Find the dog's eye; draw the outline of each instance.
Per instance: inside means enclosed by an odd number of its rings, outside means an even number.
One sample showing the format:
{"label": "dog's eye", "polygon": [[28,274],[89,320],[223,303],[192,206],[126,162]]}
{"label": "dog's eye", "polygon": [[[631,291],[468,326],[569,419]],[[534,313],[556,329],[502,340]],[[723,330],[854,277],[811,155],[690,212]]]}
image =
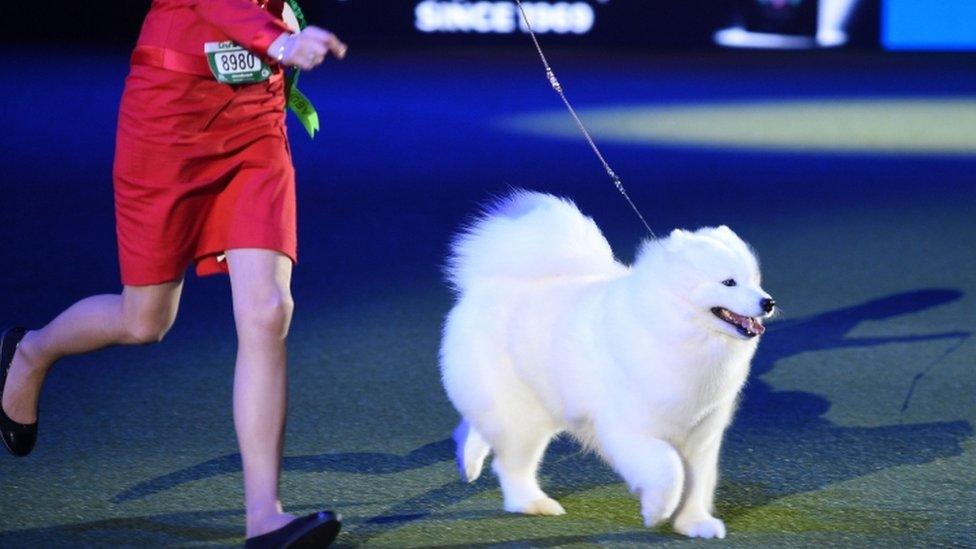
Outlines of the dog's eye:
{"label": "dog's eye", "polygon": [[737,285],[737,283],[734,279],[730,278],[723,281],[722,280],[722,284],[728,287],[733,287]]}

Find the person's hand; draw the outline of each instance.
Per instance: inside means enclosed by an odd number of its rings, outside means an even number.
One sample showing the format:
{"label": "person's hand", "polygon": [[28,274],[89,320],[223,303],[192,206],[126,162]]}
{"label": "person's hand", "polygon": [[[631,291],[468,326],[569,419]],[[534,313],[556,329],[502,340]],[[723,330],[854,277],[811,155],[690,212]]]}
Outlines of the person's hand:
{"label": "person's hand", "polygon": [[348,47],[333,34],[323,29],[313,26],[309,26],[298,33],[292,34],[284,33],[273,42],[268,49],[268,56],[287,66],[294,66],[304,70],[310,70],[321,64],[330,52],[338,58],[343,60],[347,51]]}

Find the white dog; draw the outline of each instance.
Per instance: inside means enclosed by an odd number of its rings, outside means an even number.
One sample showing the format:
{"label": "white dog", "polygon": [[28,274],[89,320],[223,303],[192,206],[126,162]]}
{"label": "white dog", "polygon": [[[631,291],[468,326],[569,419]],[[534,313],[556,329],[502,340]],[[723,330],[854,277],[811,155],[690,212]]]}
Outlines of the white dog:
{"label": "white dog", "polygon": [[464,481],[476,480],[489,453],[495,451],[493,467],[500,480],[506,511],[545,515],[563,515],[564,509],[540,489],[536,473],[548,442],[564,430],[597,451],[624,479],[640,500],[645,525],[653,526],[673,516],[675,530],[690,537],[725,537],[725,525],[712,514],[720,445],[764,327],[760,319],[770,315],[776,304],[761,287],[757,261],[747,245],[728,227],[673,231],[668,238],[644,241],[632,267],[616,262],[610,247],[593,220],[582,215],[572,202],[544,194],[520,191],[499,202],[455,239],[448,277],[460,296],[445,322],[440,358],[446,393],[464,418],[454,433],[459,470]]}

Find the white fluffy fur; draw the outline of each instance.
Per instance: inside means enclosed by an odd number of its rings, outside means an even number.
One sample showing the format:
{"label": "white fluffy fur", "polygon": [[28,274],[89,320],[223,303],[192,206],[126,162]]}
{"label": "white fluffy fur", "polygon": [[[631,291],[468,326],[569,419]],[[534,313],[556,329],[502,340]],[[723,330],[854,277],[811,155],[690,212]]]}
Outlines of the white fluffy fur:
{"label": "white fluffy fur", "polygon": [[[440,354],[444,387],[463,418],[455,433],[459,471],[466,482],[477,478],[490,451],[508,511],[549,515],[566,512],[540,489],[536,473],[546,447],[555,435],[565,430],[595,450],[621,475],[640,500],[645,524],[655,525],[673,516],[676,531],[695,537],[725,537],[724,523],[712,515],[720,445],[759,339],[748,339],[710,312],[719,306],[749,317],[766,316],[759,301],[770,296],[761,289],[758,263],[748,247],[727,227],[672,232],[668,238],[645,241],[632,267],[615,261],[610,247],[593,220],[582,215],[572,202],[543,194],[519,191],[492,207],[456,239],[447,272],[459,298],[446,320]],[[738,284],[732,288],[721,283],[732,277]]]}

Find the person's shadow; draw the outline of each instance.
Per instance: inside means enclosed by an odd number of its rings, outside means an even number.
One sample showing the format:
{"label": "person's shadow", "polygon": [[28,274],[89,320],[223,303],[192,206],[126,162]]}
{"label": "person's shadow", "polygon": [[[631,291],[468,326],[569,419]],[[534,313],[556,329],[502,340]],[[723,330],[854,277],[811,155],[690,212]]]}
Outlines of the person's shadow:
{"label": "person's shadow", "polygon": [[[809,317],[773,322],[763,337],[735,419],[727,435],[722,458],[723,483],[719,490],[720,511],[726,519],[785,496],[813,490],[890,467],[923,463],[962,454],[961,443],[973,435],[972,426],[965,420],[870,427],[841,427],[822,417],[831,405],[825,397],[802,391],[777,391],[760,378],[783,360],[805,352],[898,343],[945,341],[951,344],[947,355],[972,334],[960,331],[930,334],[852,339],[846,334],[864,320],[880,320],[918,312],[959,300],[963,294],[956,290],[929,289],[897,294]],[[392,529],[433,514],[440,519],[473,519],[471,513],[446,513],[450,505],[498,486],[488,473],[469,485],[457,480],[434,487],[420,495],[393,504],[382,513],[371,517],[350,517],[341,543],[360,545]],[[430,442],[405,455],[382,453],[341,453],[285,457],[282,468],[289,472],[345,472],[363,474],[388,474],[421,468],[454,459],[453,441],[448,439]],[[616,474],[592,454],[585,453],[572,441],[561,437],[550,445],[542,471],[553,494],[557,498],[600,486],[622,482]],[[139,499],[191,482],[241,470],[239,454],[230,454],[138,483],[112,498],[117,503]],[[906,389],[903,402],[876,404],[908,408],[915,385],[934,364],[919,365],[919,372]],[[563,537],[528,540],[543,545],[582,541],[586,538]],[[613,534],[608,540],[632,541],[626,534]],[[658,536],[648,533],[647,542]]]}

